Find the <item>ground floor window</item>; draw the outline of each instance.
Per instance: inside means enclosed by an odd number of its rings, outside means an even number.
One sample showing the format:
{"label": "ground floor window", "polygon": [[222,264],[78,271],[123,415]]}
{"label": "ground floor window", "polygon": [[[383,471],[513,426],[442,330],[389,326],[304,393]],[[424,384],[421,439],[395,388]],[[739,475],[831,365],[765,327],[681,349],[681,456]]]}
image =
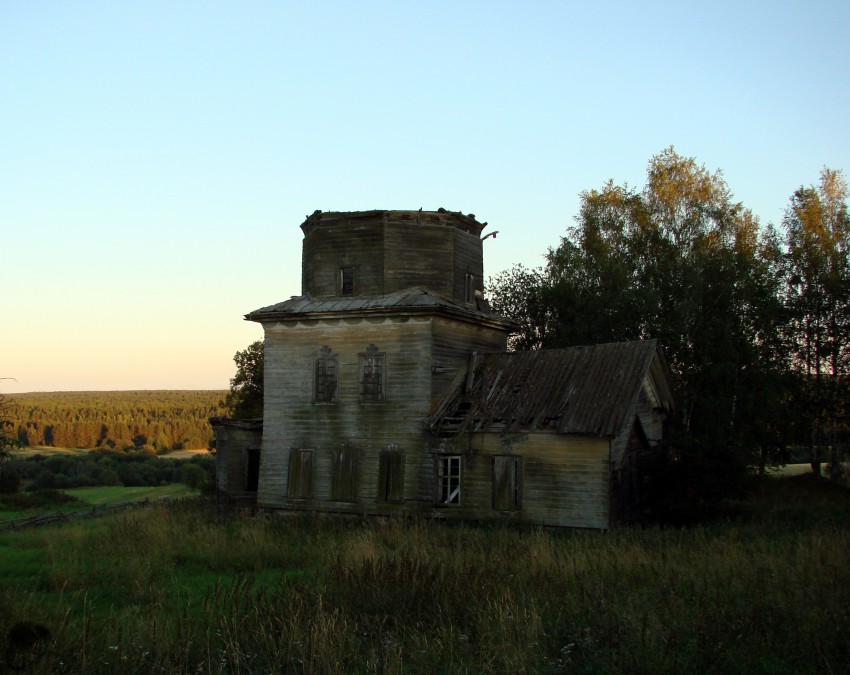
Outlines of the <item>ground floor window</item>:
{"label": "ground floor window", "polygon": [[332,501],[354,502],[357,498],[358,470],[358,452],[348,446],[344,446],[333,453],[332,464]]}
{"label": "ground floor window", "polygon": [[447,505],[456,505],[461,503],[461,455],[437,455],[437,503]]}
{"label": "ground floor window", "polygon": [[398,446],[391,446],[391,449],[381,452],[380,459],[378,489],[378,499],[382,501],[395,502],[400,502],[403,498],[404,458],[401,452],[394,448]]}
{"label": "ground floor window", "polygon": [[288,490],[288,497],[295,499],[310,499],[312,496],[312,483],[313,455],[312,449],[292,449],[290,452],[289,471]]}
{"label": "ground floor window", "polygon": [[493,456],[492,493],[493,510],[506,511],[518,510],[521,506],[521,457],[506,455]]}

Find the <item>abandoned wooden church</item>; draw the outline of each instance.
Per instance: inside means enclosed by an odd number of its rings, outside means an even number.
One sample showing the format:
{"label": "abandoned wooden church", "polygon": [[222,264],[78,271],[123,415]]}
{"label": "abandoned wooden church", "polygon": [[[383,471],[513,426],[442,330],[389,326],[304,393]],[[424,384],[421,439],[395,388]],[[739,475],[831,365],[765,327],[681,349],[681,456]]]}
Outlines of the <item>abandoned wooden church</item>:
{"label": "abandoned wooden church", "polygon": [[264,328],[265,372],[264,416],[262,420],[212,420],[217,443],[217,489],[223,500],[251,501],[259,508],[362,514],[420,514],[438,517],[513,521],[546,525],[605,529],[634,517],[640,505],[640,457],[658,443],[673,402],[667,373],[654,340],[530,352],[506,352],[507,337],[515,326],[504,318],[491,314],[483,295],[483,225],[472,216],[442,209],[435,211],[316,212],[303,222],[302,295],[247,314]]}

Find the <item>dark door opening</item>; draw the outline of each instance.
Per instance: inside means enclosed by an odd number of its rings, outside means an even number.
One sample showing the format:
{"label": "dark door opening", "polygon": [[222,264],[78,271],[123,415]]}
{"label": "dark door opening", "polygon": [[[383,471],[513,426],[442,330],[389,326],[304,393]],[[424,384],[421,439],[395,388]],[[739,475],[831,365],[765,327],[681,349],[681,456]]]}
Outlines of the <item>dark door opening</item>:
{"label": "dark door opening", "polygon": [[259,479],[260,455],[260,448],[248,448],[246,451],[246,483],[245,490],[251,492],[257,492]]}

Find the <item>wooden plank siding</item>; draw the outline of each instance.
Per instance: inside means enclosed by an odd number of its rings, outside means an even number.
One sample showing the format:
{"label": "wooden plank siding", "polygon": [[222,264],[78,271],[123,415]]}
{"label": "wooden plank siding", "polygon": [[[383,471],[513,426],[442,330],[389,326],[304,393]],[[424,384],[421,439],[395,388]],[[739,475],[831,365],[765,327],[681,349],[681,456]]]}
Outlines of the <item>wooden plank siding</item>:
{"label": "wooden plank siding", "polygon": [[433,325],[432,362],[436,371],[432,380],[431,403],[428,412],[433,412],[436,405],[448,392],[459,372],[465,371],[469,364],[472,353],[499,352],[505,350],[507,337],[505,330],[497,330],[489,326],[467,322],[460,322],[442,317],[434,317]]}
{"label": "wooden plank siding", "polygon": [[[302,293],[316,297],[326,297],[339,295],[339,270],[346,265],[355,267],[354,291],[355,295],[380,295],[384,293],[384,228],[381,222],[359,222],[355,227],[319,227],[304,239],[302,245]],[[351,244],[354,237],[359,242],[355,250]]]}
{"label": "wooden plank siding", "polygon": [[[612,469],[633,449],[660,441],[664,414],[672,404],[664,365],[654,342],[623,343],[547,351],[505,353],[508,334],[517,327],[508,320],[491,314],[483,298],[483,226],[474,216],[440,209],[433,211],[316,212],[303,222],[302,295],[253,311],[245,318],[262,324],[265,332],[265,394],[257,504],[261,508],[385,515],[401,514],[601,529],[611,525],[612,504],[621,511],[623,502],[612,501]],[[230,489],[245,472],[245,456],[234,452],[220,455],[218,484]],[[322,385],[317,388],[317,361],[321,356]]]}
{"label": "wooden plank siding", "polygon": [[[440,517],[483,520],[500,520],[552,526],[604,529],[608,527],[609,503],[609,439],[596,437],[567,436],[551,433],[534,433],[521,436],[513,443],[498,433],[479,433],[472,436],[472,458],[464,452],[461,506],[440,506],[436,512]],[[521,458],[521,504],[514,512],[493,509],[493,457],[511,455]],[[463,451],[462,447],[455,447],[455,451]]]}
{"label": "wooden plank siding", "polygon": [[[270,506],[288,505],[289,455],[292,449],[309,448],[314,450],[312,507],[332,501],[334,456],[344,445],[356,452],[360,479],[353,499],[345,503],[335,501],[331,508],[356,511],[362,510],[361,501],[374,502],[378,494],[380,454],[390,446],[397,446],[407,462],[425,446],[424,419],[430,402],[431,382],[430,318],[426,317],[398,318],[353,318],[316,321],[278,322],[266,325],[266,393],[264,405],[264,461],[261,468],[259,503]],[[385,399],[381,402],[362,401],[360,395],[360,355],[372,344],[385,356]],[[319,349],[326,345],[338,359],[338,389],[336,403],[313,403],[314,364]],[[414,469],[405,472],[405,495],[421,492],[414,483],[418,472]]]}
{"label": "wooden plank siding", "polygon": [[219,491],[225,493],[240,493],[246,491],[248,478],[248,449],[260,448],[262,436],[262,423],[258,421],[234,421],[223,418],[212,418],[210,421],[216,441],[216,486]]}

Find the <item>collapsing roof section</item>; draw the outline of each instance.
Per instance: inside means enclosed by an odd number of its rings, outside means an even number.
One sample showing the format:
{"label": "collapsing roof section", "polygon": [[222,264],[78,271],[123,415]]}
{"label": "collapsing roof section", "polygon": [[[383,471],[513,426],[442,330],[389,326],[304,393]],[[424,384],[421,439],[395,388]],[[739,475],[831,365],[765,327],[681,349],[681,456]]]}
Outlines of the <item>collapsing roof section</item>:
{"label": "collapsing roof section", "polygon": [[465,431],[500,431],[504,433],[545,430],[565,434],[616,436],[631,419],[635,402],[648,375],[652,380],[651,389],[656,407],[671,410],[674,404],[662,359],[655,340],[649,340],[560,349],[487,354],[474,357],[470,367],[472,372],[456,380],[455,385],[427,422],[428,428],[437,435],[452,435]]}
{"label": "collapsing roof section", "polygon": [[440,207],[437,211],[409,210],[379,210],[348,212],[325,212],[318,210],[306,218],[301,227],[305,237],[317,227],[322,226],[347,225],[362,222],[404,222],[433,225],[443,225],[456,228],[479,237],[482,230],[487,226],[487,222],[481,223],[476,220],[475,214],[466,215],[459,211],[451,211]]}

